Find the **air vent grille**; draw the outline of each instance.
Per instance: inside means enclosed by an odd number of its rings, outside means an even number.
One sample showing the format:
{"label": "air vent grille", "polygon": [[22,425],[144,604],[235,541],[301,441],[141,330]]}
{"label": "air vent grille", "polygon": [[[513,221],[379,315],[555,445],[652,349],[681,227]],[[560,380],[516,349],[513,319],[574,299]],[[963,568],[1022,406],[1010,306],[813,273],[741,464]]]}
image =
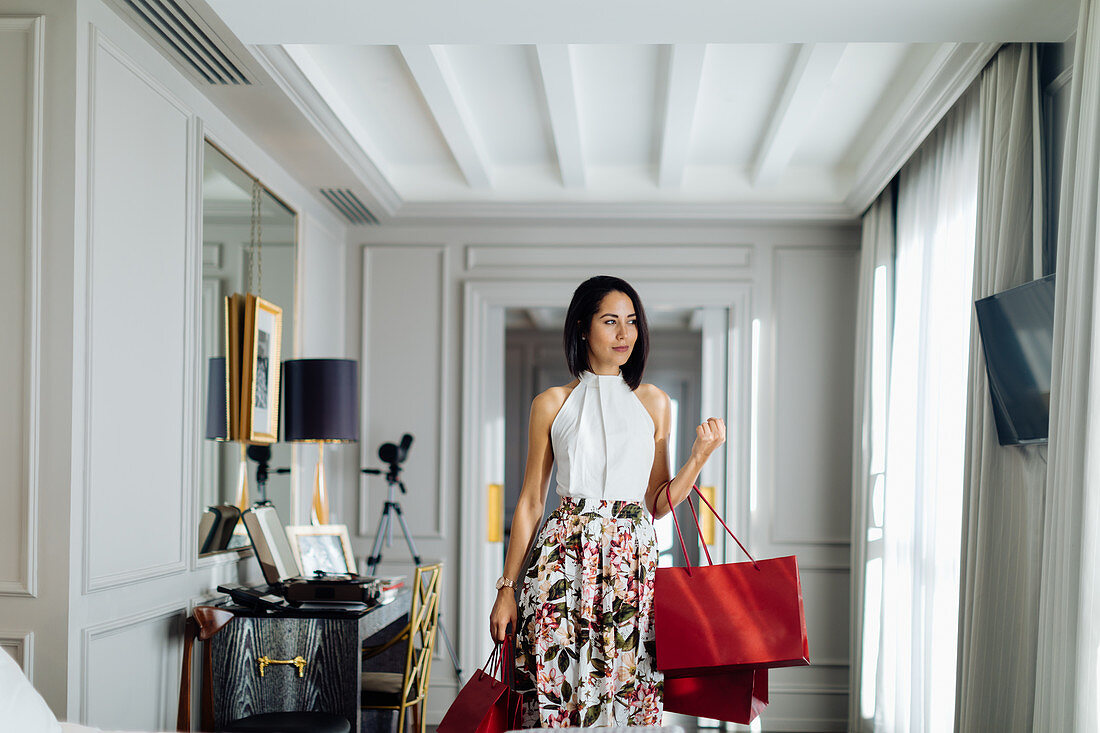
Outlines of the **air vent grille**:
{"label": "air vent grille", "polygon": [[348,221],[354,224],[378,224],[378,220],[352,191],[348,189],[321,188],[320,190],[327,200],[341,212]]}
{"label": "air vent grille", "polygon": [[197,15],[175,0],[120,0],[121,4],[130,9],[148,28],[168,51],[209,84],[220,85],[252,85],[251,81],[234,58],[234,54],[224,47],[216,35]]}

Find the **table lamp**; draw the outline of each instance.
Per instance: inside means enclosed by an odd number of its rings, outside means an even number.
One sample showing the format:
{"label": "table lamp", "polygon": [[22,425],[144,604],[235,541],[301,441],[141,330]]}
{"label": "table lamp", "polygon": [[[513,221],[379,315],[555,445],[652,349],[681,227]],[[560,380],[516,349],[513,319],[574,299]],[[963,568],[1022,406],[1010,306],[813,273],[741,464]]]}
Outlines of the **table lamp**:
{"label": "table lamp", "polygon": [[225,357],[209,358],[208,367],[205,438],[209,440],[224,441],[229,441],[229,418],[228,401],[226,395],[227,382]]}
{"label": "table lamp", "polygon": [[323,452],[325,443],[358,441],[358,361],[345,359],[296,359],[284,361],[282,380],[284,392],[283,413],[284,422],[283,439],[292,442],[317,442],[318,451],[312,507],[314,524],[329,524],[329,510],[324,478]]}
{"label": "table lamp", "polygon": [[[230,416],[227,393],[226,357],[213,357],[208,360],[208,372],[205,419],[205,439],[223,442],[231,441],[229,426]],[[249,507],[249,497],[247,475],[246,446],[242,443],[240,447],[240,460],[237,484],[237,506],[242,512]]]}

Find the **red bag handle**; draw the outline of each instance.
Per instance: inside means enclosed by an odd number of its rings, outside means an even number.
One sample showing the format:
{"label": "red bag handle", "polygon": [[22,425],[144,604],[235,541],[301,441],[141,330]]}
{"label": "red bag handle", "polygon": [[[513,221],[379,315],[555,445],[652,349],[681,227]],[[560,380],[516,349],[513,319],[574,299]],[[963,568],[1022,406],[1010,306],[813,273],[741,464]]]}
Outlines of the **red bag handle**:
{"label": "red bag handle", "polygon": [[496,643],[488,659],[479,671],[490,677],[493,682],[498,680],[507,685],[510,689],[514,689],[515,673],[512,646],[512,634],[507,634],[502,642]]}
{"label": "red bag handle", "polygon": [[[757,562],[726,524],[721,516],[702,493],[697,485],[693,484],[693,490],[708,507],[752,563],[755,569],[760,570]],[[671,478],[662,485],[665,489],[668,502],[676,530],[684,555],[689,576],[692,568],[671,500],[670,490]],[[702,539],[701,526],[694,506],[689,497],[688,501],[697,529],[701,541]],[[709,563],[713,566],[713,561],[710,555],[708,546],[704,541],[699,542],[703,547]]]}

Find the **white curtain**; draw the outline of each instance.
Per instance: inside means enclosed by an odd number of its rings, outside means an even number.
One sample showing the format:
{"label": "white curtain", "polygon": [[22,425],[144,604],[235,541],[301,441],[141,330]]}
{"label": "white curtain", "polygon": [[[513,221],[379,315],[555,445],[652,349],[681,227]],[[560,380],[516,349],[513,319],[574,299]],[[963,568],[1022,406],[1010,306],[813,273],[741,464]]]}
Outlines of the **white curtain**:
{"label": "white curtain", "polygon": [[[956,730],[1027,731],[1031,726],[1035,677],[1042,500],[1046,469],[1042,446],[1000,446],[990,400],[987,373],[975,319],[971,334],[962,544]],[[1041,277],[1041,203],[1040,166],[1036,163],[1037,75],[1033,45],[1007,44],[982,72],[980,83],[981,139],[977,227],[972,301]]]}
{"label": "white curtain", "polygon": [[1053,352],[1049,456],[1044,517],[1036,684],[1033,731],[1093,732],[1100,730],[1100,470],[1100,359],[1093,345],[1100,345],[1097,286],[1096,249],[1099,235],[1097,210],[1100,205],[1100,5],[1094,0],[1082,0],[1077,33],[1062,180],[1056,265],[1055,326]]}
{"label": "white curtain", "polygon": [[897,211],[893,333],[886,432],[885,478],[882,495],[880,629],[874,690],[874,730],[948,732],[953,725],[957,636],[960,528],[965,418],[979,145],[977,96],[969,92],[940,124],[899,174]]}
{"label": "white curtain", "polygon": [[862,733],[872,731],[876,704],[875,690],[881,631],[880,623],[882,580],[882,505],[884,487],[889,361],[892,338],[894,263],[895,252],[894,188],[891,184],[863,216],[861,250],[857,302],[853,455],[852,577],[851,592],[851,659],[849,693],[849,718],[852,730]]}

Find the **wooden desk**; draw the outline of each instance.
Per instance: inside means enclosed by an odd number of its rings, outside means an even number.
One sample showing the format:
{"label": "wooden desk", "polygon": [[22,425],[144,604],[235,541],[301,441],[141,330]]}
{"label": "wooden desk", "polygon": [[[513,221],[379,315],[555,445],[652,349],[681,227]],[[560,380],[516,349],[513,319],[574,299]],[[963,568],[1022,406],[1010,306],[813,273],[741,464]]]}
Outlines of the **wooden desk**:
{"label": "wooden desk", "polygon": [[[263,611],[235,606],[225,606],[237,617],[212,639],[215,725],[219,728],[234,720],[257,713],[293,711],[321,711],[343,715],[351,722],[353,733],[360,733],[375,726],[364,725],[360,711],[360,680],[363,667],[361,649],[365,641],[385,631],[396,632],[407,622],[412,597],[411,590],[406,590],[390,603],[368,609],[358,614],[332,618],[321,612],[290,609],[274,611]],[[300,658],[305,664],[265,663],[261,674],[261,658],[284,662]]]}

